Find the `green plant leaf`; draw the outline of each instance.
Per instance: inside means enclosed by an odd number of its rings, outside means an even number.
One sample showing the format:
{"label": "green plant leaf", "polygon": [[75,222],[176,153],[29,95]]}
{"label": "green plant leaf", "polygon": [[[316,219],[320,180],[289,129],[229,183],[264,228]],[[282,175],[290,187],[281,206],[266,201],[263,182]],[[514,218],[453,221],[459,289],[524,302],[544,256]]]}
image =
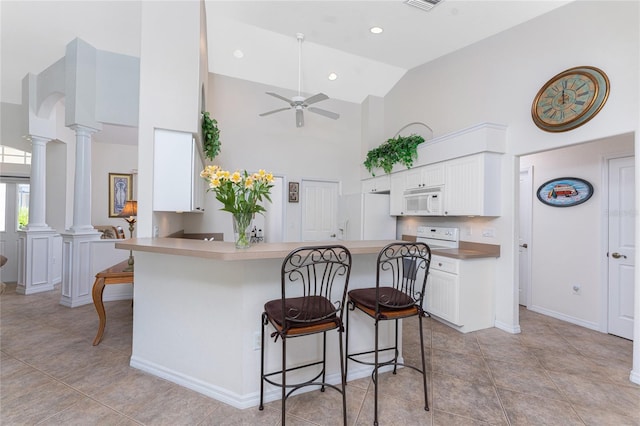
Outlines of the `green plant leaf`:
{"label": "green plant leaf", "polygon": [[204,154],[207,159],[212,160],[220,153],[221,147],[221,143],[219,138],[220,132],[217,125],[217,120],[210,117],[210,113],[205,111],[202,115],[203,146]]}
{"label": "green plant leaf", "polygon": [[396,163],[404,164],[407,168],[412,167],[414,159],[417,159],[417,148],[425,139],[421,136],[413,134],[409,136],[399,136],[389,139],[378,147],[369,151],[363,164],[370,173],[375,176],[374,168],[382,168],[385,173],[389,174]]}

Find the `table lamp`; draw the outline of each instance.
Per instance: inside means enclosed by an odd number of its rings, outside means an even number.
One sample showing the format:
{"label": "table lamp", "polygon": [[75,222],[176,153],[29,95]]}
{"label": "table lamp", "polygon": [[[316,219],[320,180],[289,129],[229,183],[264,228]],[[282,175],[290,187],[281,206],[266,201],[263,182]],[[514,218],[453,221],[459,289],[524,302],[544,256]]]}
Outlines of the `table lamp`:
{"label": "table lamp", "polygon": [[[127,200],[122,210],[118,216],[123,217],[125,221],[129,223],[130,238],[134,237],[133,236],[134,225],[136,221],[137,211],[137,201],[133,200]],[[132,250],[130,250],[130,255],[128,261],[128,266],[123,270],[127,272],[132,272],[134,269],[134,259],[132,254]]]}

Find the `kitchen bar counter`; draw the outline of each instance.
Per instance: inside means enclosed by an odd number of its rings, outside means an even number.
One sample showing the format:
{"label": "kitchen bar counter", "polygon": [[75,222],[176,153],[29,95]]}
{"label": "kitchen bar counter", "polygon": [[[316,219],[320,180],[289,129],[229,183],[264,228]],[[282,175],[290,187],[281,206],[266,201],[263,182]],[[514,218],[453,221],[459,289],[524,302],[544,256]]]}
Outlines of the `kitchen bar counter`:
{"label": "kitchen bar counter", "polygon": [[[131,366],[181,385],[238,408],[258,406],[260,383],[260,343],[261,317],[266,301],[280,298],[280,272],[282,259],[296,247],[325,243],[261,243],[238,251],[233,243],[167,238],[141,238],[126,240],[116,243],[117,248],[134,251],[135,260],[134,311]],[[333,241],[347,247],[352,252],[352,266],[349,283],[349,289],[375,286],[377,254],[390,240],[375,241]],[[287,342],[288,360],[294,365],[321,358],[321,335],[302,337]],[[355,310],[350,316],[349,327],[356,331],[350,334],[350,346],[355,352],[373,349],[374,329],[369,318]],[[340,383],[340,369],[337,338],[327,335],[327,382]],[[278,369],[281,361],[281,342],[274,343],[271,338],[266,345],[266,365],[269,370]],[[371,367],[349,363],[348,380],[369,377]],[[393,328],[388,323],[379,326],[381,346],[390,345],[393,340]],[[265,401],[280,399],[280,389],[268,385],[265,390]],[[302,371],[291,372],[291,383]],[[334,294],[336,301],[342,294]]]}
{"label": "kitchen bar counter", "polygon": [[[233,261],[242,260],[271,259],[282,259],[293,249],[306,245],[316,245],[324,243],[310,242],[308,244],[297,242],[273,243],[257,243],[246,249],[236,249],[234,244],[229,242],[196,240],[175,238],[141,238],[125,240],[116,244],[116,248],[136,251],[174,255],[197,257],[209,259]],[[380,249],[395,240],[355,241],[337,241],[325,242],[325,244],[341,244],[348,248],[352,254],[377,254]]]}

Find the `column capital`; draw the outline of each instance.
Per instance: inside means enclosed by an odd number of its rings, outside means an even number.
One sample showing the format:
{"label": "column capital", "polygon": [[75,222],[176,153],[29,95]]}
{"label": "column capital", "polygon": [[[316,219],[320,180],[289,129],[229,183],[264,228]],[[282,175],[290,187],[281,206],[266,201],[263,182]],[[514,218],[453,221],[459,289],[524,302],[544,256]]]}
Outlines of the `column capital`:
{"label": "column capital", "polygon": [[77,135],[83,135],[90,136],[91,134],[99,132],[102,129],[98,129],[78,124],[75,124],[71,125],[66,127],[68,127],[75,131]]}
{"label": "column capital", "polygon": [[43,137],[35,135],[28,135],[24,138],[28,141],[31,142],[32,146],[46,146],[46,144],[52,140],[51,138]]}

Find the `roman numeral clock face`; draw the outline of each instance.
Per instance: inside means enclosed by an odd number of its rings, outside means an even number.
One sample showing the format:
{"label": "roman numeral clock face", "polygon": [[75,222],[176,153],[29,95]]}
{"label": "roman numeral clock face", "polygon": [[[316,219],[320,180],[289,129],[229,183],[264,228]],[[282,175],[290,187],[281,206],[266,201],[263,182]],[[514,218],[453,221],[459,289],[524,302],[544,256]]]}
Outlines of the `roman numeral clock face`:
{"label": "roman numeral clock face", "polygon": [[551,132],[561,132],[573,129],[584,124],[596,115],[604,105],[608,97],[609,91],[609,81],[605,73],[597,68],[584,66],[569,69],[551,78],[540,90],[536,96],[532,105],[532,117],[535,124],[543,130]]}

